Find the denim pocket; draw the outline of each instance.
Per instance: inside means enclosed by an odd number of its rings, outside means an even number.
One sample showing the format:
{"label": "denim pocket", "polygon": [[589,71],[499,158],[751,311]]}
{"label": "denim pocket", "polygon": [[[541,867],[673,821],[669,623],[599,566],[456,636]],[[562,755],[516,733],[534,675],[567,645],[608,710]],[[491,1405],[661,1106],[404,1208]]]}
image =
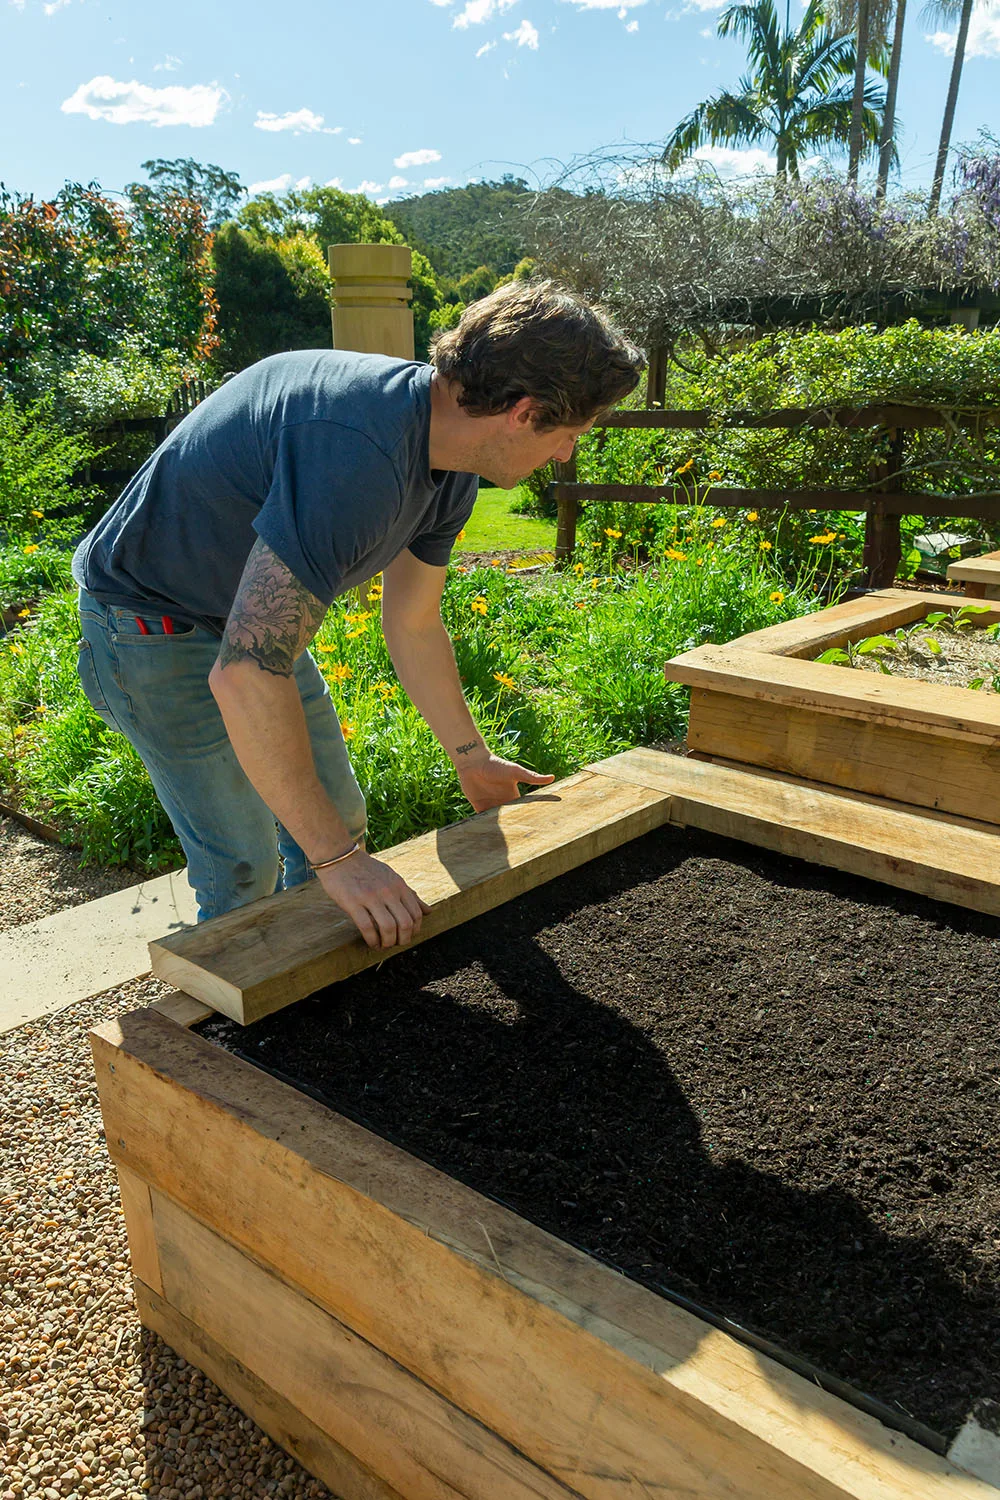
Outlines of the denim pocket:
{"label": "denim pocket", "polygon": [[87,640],[83,639],[79,642],[78,651],[77,668],[84,694],[91,706],[101,719],[113,729],[118,729],[97,678],[91,645]]}

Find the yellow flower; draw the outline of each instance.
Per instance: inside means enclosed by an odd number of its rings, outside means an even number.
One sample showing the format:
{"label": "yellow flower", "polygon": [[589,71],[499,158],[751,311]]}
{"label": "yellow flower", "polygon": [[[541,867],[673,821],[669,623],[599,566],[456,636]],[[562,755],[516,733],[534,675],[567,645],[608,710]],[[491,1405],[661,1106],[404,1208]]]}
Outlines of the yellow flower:
{"label": "yellow flower", "polygon": [[38,544],[28,544],[23,549],[24,554],[31,555],[39,550]]}
{"label": "yellow flower", "polygon": [[499,672],[493,674],[495,680],[503,686],[509,689],[515,689],[517,685],[514,679],[505,673]]}
{"label": "yellow flower", "polygon": [[384,681],[379,681],[374,684],[374,691],[378,693],[381,697],[383,702],[386,702],[395,696],[398,690],[398,686],[390,684]]}
{"label": "yellow flower", "polygon": [[24,650],[23,646],[16,642],[12,642],[9,648],[12,654],[16,656],[24,655]]}
{"label": "yellow flower", "polygon": [[770,602],[780,605],[784,602],[785,595],[781,590],[776,590],[769,595]]}
{"label": "yellow flower", "polygon": [[586,607],[584,602],[577,602],[574,607],[578,610],[582,610]]}
{"label": "yellow flower", "polygon": [[714,529],[719,529],[723,528],[728,524],[726,518],[719,517],[714,519],[711,524]]}
{"label": "yellow flower", "polygon": [[759,518],[759,513],[755,511],[751,511],[747,513],[746,519],[750,522],[756,522]]}
{"label": "yellow flower", "polygon": [[770,541],[764,540],[759,543],[760,550],[768,551],[772,549],[772,544]]}
{"label": "yellow flower", "polygon": [[348,623],[357,624],[365,622],[371,618],[373,612],[369,610],[360,612],[355,614],[345,614],[345,621]]}
{"label": "yellow flower", "polygon": [[582,575],[584,571],[584,566],[580,561],[574,565],[572,570],[578,577]]}
{"label": "yellow flower", "polygon": [[684,474],[691,470],[694,466],[694,459],[690,458],[685,464],[676,470],[676,474],[679,476]]}
{"label": "yellow flower", "polygon": [[604,534],[611,539],[619,539],[622,535],[621,531],[610,527],[604,529]]}
{"label": "yellow flower", "polygon": [[342,720],[340,723],[341,732],[345,740],[354,737],[356,730],[355,724],[347,720]]}
{"label": "yellow flower", "polygon": [[722,478],[722,474],[717,470],[711,470],[708,477],[710,481],[717,481]]}
{"label": "yellow flower", "polygon": [[675,548],[666,549],[666,557],[671,560],[680,561],[686,560],[687,554]]}
{"label": "yellow flower", "polygon": [[383,584],[375,583],[371,585],[368,591],[369,597],[376,598],[381,598],[383,593]]}
{"label": "yellow flower", "polygon": [[334,651],[337,649],[335,645],[329,644],[320,644],[317,648],[320,653],[329,653]]}
{"label": "yellow flower", "polygon": [[460,543],[464,540],[466,533],[464,527],[457,535],[455,539],[455,543]]}
{"label": "yellow flower", "polygon": [[349,665],[342,663],[334,663],[328,668],[329,676],[339,682],[345,681],[353,675],[352,670]]}
{"label": "yellow flower", "polygon": [[30,513],[33,518],[39,519],[43,518],[44,513],[38,509],[33,509]]}
{"label": "yellow flower", "polygon": [[826,533],[814,536],[809,539],[811,543],[818,544],[828,544],[835,540],[837,535],[835,531],[831,531]]}
{"label": "yellow flower", "polygon": [[468,568],[466,566],[458,565],[456,571],[459,573],[464,574],[468,572]]}
{"label": "yellow flower", "polygon": [[30,607],[26,607],[21,611],[20,611],[17,617],[21,619],[29,617],[31,613]]}
{"label": "yellow flower", "polygon": [[503,566],[503,559],[491,559],[491,567],[496,568]]}
{"label": "yellow flower", "polygon": [[367,626],[362,625],[358,629],[346,633],[346,639],[350,640],[358,638],[366,633]]}
{"label": "yellow flower", "polygon": [[591,588],[596,589],[599,587],[601,580],[597,578],[591,578]]}
{"label": "yellow flower", "polygon": [[483,616],[487,615],[488,609],[488,602],[484,596],[478,595],[470,602],[470,608],[473,612]]}
{"label": "yellow flower", "polygon": [[38,715],[43,715],[47,712],[47,708],[45,704],[41,704],[36,707],[35,712]]}
{"label": "yellow flower", "polygon": [[595,541],[591,543],[592,548],[599,548],[601,544],[600,543]]}
{"label": "yellow flower", "polygon": [[700,557],[696,559],[696,565],[700,567],[703,566],[703,558]]}

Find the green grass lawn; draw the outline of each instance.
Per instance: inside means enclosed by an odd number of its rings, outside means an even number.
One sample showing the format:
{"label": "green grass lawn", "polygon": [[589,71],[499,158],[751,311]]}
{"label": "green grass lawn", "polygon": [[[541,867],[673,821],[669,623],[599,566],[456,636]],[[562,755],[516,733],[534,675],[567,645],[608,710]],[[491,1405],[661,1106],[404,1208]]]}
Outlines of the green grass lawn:
{"label": "green grass lawn", "polygon": [[511,513],[509,507],[519,494],[517,489],[509,491],[497,488],[485,488],[480,490],[472,516],[466,526],[463,540],[456,545],[455,552],[482,552],[509,549],[551,551],[555,547],[556,522]]}

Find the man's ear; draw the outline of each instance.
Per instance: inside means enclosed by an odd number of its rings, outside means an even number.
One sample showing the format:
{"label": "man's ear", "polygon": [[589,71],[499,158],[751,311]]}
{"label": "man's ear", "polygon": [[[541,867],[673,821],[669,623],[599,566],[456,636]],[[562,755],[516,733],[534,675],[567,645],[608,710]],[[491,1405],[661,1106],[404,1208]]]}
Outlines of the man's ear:
{"label": "man's ear", "polygon": [[518,431],[523,431],[530,427],[534,429],[537,410],[536,403],[532,397],[526,395],[520,398],[514,405],[507,409],[506,415],[512,428]]}

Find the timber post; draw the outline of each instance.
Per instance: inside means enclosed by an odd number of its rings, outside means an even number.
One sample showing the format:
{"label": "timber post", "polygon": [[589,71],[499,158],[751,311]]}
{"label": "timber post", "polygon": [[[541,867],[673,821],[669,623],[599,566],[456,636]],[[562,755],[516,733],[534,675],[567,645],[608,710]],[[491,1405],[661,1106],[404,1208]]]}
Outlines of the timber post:
{"label": "timber post", "polygon": [[[866,518],[863,559],[866,587],[874,589],[893,587],[902,555],[901,530],[901,515],[890,510],[875,497]],[[890,486],[902,467],[905,443],[905,432],[899,428],[891,428],[888,461],[872,465],[872,474],[883,493]]]}
{"label": "timber post", "polygon": [[[554,562],[556,566],[564,565],[571,561],[576,545],[576,529],[578,517],[578,502],[572,497],[560,497],[557,501],[557,532]],[[555,482],[559,484],[574,484],[577,480],[577,464],[575,451],[573,455],[566,463],[558,462],[554,463]]]}
{"label": "timber post", "polygon": [[[414,324],[411,306],[412,292],[408,284],[412,269],[412,252],[408,246],[348,243],[328,246],[329,269],[334,285],[334,304],[332,310],[333,348],[364,353],[381,354],[407,360],[414,360]],[[373,604],[372,585],[373,579],[358,590],[362,610],[369,610]]]}

